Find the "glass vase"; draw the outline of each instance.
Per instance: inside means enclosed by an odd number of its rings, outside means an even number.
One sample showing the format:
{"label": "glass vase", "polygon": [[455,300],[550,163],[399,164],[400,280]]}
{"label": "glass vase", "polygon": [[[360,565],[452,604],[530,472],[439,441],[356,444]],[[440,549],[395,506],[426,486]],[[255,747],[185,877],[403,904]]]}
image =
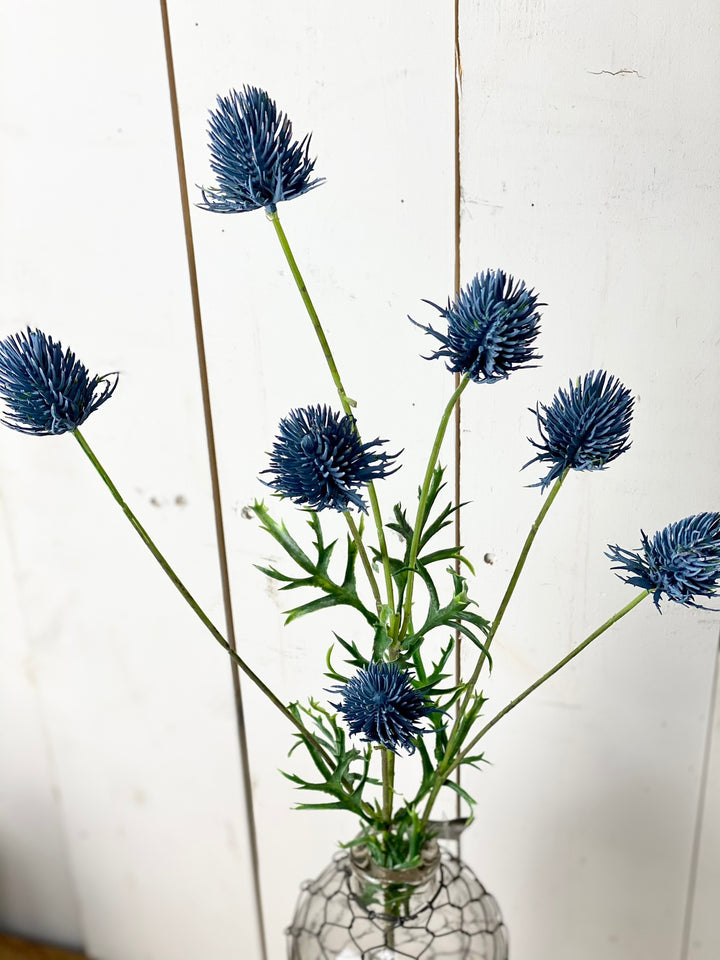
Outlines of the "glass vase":
{"label": "glass vase", "polygon": [[468,866],[432,840],[423,849],[423,865],[413,870],[388,870],[373,863],[366,847],[360,845],[338,853],[317,879],[303,883],[292,924],[288,931],[288,960],[461,960],[508,960],[507,933],[496,901],[485,889]]}

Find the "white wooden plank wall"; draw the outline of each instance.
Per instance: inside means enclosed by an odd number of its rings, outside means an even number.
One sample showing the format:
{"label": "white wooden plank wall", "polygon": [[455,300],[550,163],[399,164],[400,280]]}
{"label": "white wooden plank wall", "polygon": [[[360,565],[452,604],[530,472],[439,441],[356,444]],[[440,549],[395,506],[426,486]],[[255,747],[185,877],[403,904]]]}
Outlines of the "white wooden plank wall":
{"label": "white wooden plank wall", "polygon": [[[694,853],[696,864],[692,877],[692,904],[687,916],[684,941],[689,960],[704,959],[717,953],[718,930],[717,907],[717,892],[720,887],[720,819],[717,812],[720,808],[720,686],[715,694],[711,732],[706,757],[706,786],[700,799],[696,829]],[[716,665],[716,684],[720,663],[720,656]]]}
{"label": "white wooden plank wall", "polygon": [[[502,266],[536,286],[547,304],[541,366],[494,387],[467,390],[463,404],[464,540],[475,560],[495,554],[478,572],[482,612],[489,616],[541,497],[517,468],[530,458],[531,405],[577,374],[601,365],[625,379],[638,397],[633,450],[604,475],[573,476],[552,510],[497,647],[492,702],[501,705],[630,597],[602,557],[606,542],[637,545],[639,532],[718,505],[717,259],[718,27],[715,4],[526,2],[460,4],[462,213],[460,247],[463,281],[485,266]],[[228,665],[136,539],[71,438],[31,438],[0,432],[0,764],[0,927],[84,946],[96,960],[227,960],[260,957]],[[35,324],[70,345],[94,371],[120,370],[118,394],[87,424],[86,436],[132,504],[218,624],[222,612],[159,8],[133,0],[122,5],[7,0],[1,11],[0,335]],[[174,0],[169,4],[189,186],[209,180],[205,117],[217,94],[249,82],[268,88],[301,133],[311,130],[324,187],[279,209],[369,439],[380,434],[405,453],[382,504],[412,497],[451,376],[419,358],[430,344],[405,318],[430,319],[421,297],[443,302],[452,289],[454,254],[454,18],[451,6],[427,2],[230,5],[219,0]],[[668,608],[661,618],[648,602],[487,738],[489,768],[472,785],[481,802],[463,853],[502,903],[517,960],[716,960],[718,954],[718,739],[715,733],[698,856],[693,858],[718,639],[717,616]],[[257,479],[278,420],[292,407],[335,399],[274,236],[262,213],[225,217],[193,212],[239,646],[285,700],[319,692],[333,617],[281,627],[282,601],[251,566],[260,558],[280,559],[241,509],[263,490]],[[292,738],[284,723],[245,685],[269,958],[279,960],[299,882],[319,870],[354,825],[340,816],[290,812],[297,795],[278,773]],[[698,866],[685,956],[683,935],[694,861]],[[349,617],[342,629],[361,640]]]}
{"label": "white wooden plank wall", "polygon": [[[717,173],[718,17],[713,3],[680,9],[670,3],[511,3],[461,5],[462,119],[462,273],[468,275],[489,260],[529,280],[546,299],[542,366],[465,404],[463,495],[477,501],[466,513],[463,540],[498,557],[482,574],[492,610],[541,499],[537,490],[520,489],[541,475],[531,467],[520,477],[516,469],[532,457],[533,416],[526,410],[570,379],[600,366],[623,378],[637,396],[632,450],[603,474],[572,475],[549,514],[498,642],[492,695],[503,704],[631,598],[630,589],[614,577],[603,554],[607,542],[638,546],[640,526],[648,532],[717,504],[720,449],[715,428],[719,411],[717,294],[718,210]],[[515,957],[676,960],[680,955],[718,631],[717,616],[667,608],[662,617],[647,603],[516,711],[486,742],[493,765],[478,781],[480,823],[465,845],[495,888],[512,925]],[[720,955],[720,928],[716,914],[695,951],[708,960]],[[718,820],[718,803],[709,807],[709,822]],[[707,868],[700,883],[713,884]]]}

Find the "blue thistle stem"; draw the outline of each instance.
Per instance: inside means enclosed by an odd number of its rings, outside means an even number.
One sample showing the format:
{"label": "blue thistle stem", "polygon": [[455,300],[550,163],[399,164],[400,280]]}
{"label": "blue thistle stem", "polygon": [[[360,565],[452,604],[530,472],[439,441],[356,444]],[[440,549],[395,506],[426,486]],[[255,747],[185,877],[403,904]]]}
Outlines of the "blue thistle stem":
{"label": "blue thistle stem", "polygon": [[511,701],[490,720],[467,745],[464,749],[448,762],[447,756],[437,769],[436,781],[430,793],[423,818],[423,824],[427,824],[430,812],[440,789],[447,779],[469,754],[477,744],[500,720],[586,648],[591,643],[637,606],[650,595],[651,590],[644,590],[630,602],[614,614],[584,640],[575,647],[549,670]]}
{"label": "blue thistle stem", "polygon": [[[343,410],[348,416],[352,416],[356,402],[347,395],[330,347],[318,315],[298,266],[276,210],[267,210],[266,216],[273,226],[293,277],[321,347],[326,362],[337,391]],[[382,558],[388,605],[393,616],[395,612],[394,591],[387,547],[379,504],[374,485],[371,481],[367,486],[374,523],[376,527],[379,547]]]}
{"label": "blue thistle stem", "polygon": [[215,639],[244,673],[298,730],[303,739],[317,751],[325,762],[331,765],[332,761],[317,740],[236,652],[202,609],[161,552],[133,512],[127,504],[79,430],[75,429],[72,433],[95,469],[133,527],[171,581],[204,625]]}
{"label": "blue thistle stem", "polygon": [[409,555],[407,580],[403,611],[402,623],[391,645],[389,655],[391,660],[396,658],[399,652],[401,643],[411,623],[415,566],[418,556],[423,523],[429,491],[434,472],[450,418],[461,395],[470,381],[470,375],[465,374],[450,398],[442,415],[431,451],[420,495]]}

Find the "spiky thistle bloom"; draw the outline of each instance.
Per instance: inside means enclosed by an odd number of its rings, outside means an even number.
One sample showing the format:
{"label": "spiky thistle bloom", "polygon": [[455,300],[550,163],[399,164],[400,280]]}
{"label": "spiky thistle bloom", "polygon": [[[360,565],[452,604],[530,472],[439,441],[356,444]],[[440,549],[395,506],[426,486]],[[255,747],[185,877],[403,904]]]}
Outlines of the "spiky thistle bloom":
{"label": "spiky thistle bloom", "polygon": [[685,605],[707,610],[695,601],[696,597],[713,598],[720,584],[720,512],[706,512],[685,518],[669,525],[649,539],[641,530],[642,547],[636,552],[623,549],[616,545],[608,545],[608,557],[616,564],[612,567],[625,582],[653,592],[653,598],[657,609],[663,593],[668,600]]}
{"label": "spiky thistle bloom", "polygon": [[549,405],[538,404],[535,413],[542,442],[530,441],[540,452],[524,468],[537,461],[550,464],[549,473],[537,484],[544,489],[569,468],[580,470],[602,469],[630,448],[628,437],[634,402],[630,392],[618,379],[601,371],[592,371],[574,384],[571,380],[567,391],[560,388]]}
{"label": "spiky thistle bloom", "polygon": [[218,96],[216,111],[210,111],[209,128],[210,165],[217,177],[218,187],[201,189],[204,203],[198,205],[203,209],[221,213],[244,212],[265,207],[271,212],[275,211],[277,203],[295,198],[324,182],[323,178],[310,179],[316,162],[309,158],[310,134],[299,142],[293,139],[292,124],[265,91],[252,86],[244,86],[241,92],[232,89],[226,97]]}
{"label": "spiky thistle bloom", "polygon": [[411,320],[415,324],[440,341],[442,347],[426,359],[446,358],[449,371],[469,375],[473,381],[491,383],[507,378],[513,370],[535,366],[533,362],[542,358],[534,350],[533,344],[539,333],[540,318],[538,296],[521,281],[516,281],[501,270],[488,270],[478,275],[444,308],[428,300],[423,301],[436,308],[449,325],[447,335]]}
{"label": "spiky thistle bloom", "polygon": [[325,405],[292,410],[280,423],[276,440],[271,453],[270,468],[262,473],[274,473],[276,478],[267,484],[297,504],[316,510],[330,508],[340,511],[348,510],[352,504],[366,513],[366,505],[357,490],[375,480],[384,478],[399,468],[389,469],[399,454],[390,455],[373,449],[388,441],[377,439],[363,444],[357,432],[354,418],[334,412]]}
{"label": "spiky thistle bloom", "polygon": [[396,753],[400,746],[412,754],[415,749],[413,739],[427,732],[417,723],[430,714],[438,711],[412,684],[408,672],[400,669],[396,663],[374,662],[359,671],[346,683],[335,687],[330,691],[342,694],[342,702],[332,705],[345,719],[352,735],[362,734],[365,741],[381,744]]}
{"label": "spiky thistle bloom", "polygon": [[6,416],[2,419],[6,425],[23,433],[39,435],[53,435],[75,430],[95,410],[111,396],[117,385],[117,375],[90,376],[89,372],[70,349],[64,351],[61,344],[39,330],[25,330],[0,341],[0,394],[6,406]]}

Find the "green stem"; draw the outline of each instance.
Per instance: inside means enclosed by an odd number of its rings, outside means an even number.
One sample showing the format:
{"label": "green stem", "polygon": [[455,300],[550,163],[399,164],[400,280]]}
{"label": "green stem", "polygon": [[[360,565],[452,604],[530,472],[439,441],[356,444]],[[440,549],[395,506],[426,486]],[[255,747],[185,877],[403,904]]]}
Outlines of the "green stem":
{"label": "green stem", "polygon": [[383,816],[386,831],[389,831],[392,823],[393,809],[394,782],[395,762],[395,753],[386,747],[382,747],[382,768],[383,790]]}
{"label": "green stem", "polygon": [[392,575],[390,567],[388,550],[382,520],[382,516],[374,484],[371,481],[368,485],[368,493],[371,505],[371,510],[376,527],[379,549],[382,561],[388,608],[391,614],[391,628],[398,617],[395,610],[395,600]]}
{"label": "green stem", "polygon": [[487,657],[490,648],[516,587],[537,533],[549,510],[558,494],[570,468],[568,467],[554,483],[527,536],[513,572],[490,628],[484,645],[484,649],[480,654],[474,671],[468,683],[468,689],[458,713],[462,716],[467,707]]}
{"label": "green stem", "polygon": [[570,468],[566,468],[553,485],[527,536],[485,641],[484,650],[480,653],[474,670],[467,684],[464,697],[457,711],[440,767],[450,762],[460,746],[461,737],[460,732],[462,722],[472,698],[490,647],[500,625],[518,582],[533,543],[540,527],[561,488]]}
{"label": "green stem", "polygon": [[[382,758],[383,810],[383,831],[385,839],[385,853],[389,854],[389,838],[392,826],[394,786],[395,756],[394,751],[381,746]],[[385,912],[388,917],[395,915],[397,907],[390,894],[390,889],[386,886],[384,890]],[[385,935],[385,946],[394,951],[394,922],[389,918],[386,922]]]}
{"label": "green stem", "polygon": [[501,719],[535,690],[549,679],[580,653],[591,643],[637,606],[650,594],[650,590],[644,590],[625,606],[607,620],[584,640],[574,648],[563,658],[519,695],[511,701],[483,727],[457,758],[454,764],[455,767],[469,752],[482,737]]}
{"label": "green stem", "polygon": [[431,482],[442,444],[451,415],[460,397],[470,380],[467,373],[461,380],[447,404],[440,421],[428,462],[420,495],[409,555],[407,580],[402,623],[390,651],[396,654],[411,621],[415,566],[419,551],[424,516]]}
{"label": "green stem", "polygon": [[345,518],[356,546],[375,600],[378,616],[382,609],[382,600],[376,578],[373,570],[358,528],[352,516],[349,511],[344,511],[343,514]]}
{"label": "green stem", "polygon": [[[352,408],[357,404],[348,397],[343,384],[328,341],[304,280],[297,264],[276,210],[265,214],[273,226],[293,277],[319,342],[345,414],[354,418]],[[393,614],[395,609],[393,583],[380,509],[373,482],[367,485],[373,518],[377,532],[379,548],[382,558],[388,606]]]}
{"label": "green stem", "polygon": [[436,784],[430,794],[423,819],[423,823],[427,823],[432,806],[443,783],[470,753],[476,745],[500,720],[586,648],[591,643],[637,606],[650,594],[650,590],[644,590],[625,606],[613,615],[537,680],[511,701],[490,720],[456,757],[443,769],[443,764],[438,768]]}
{"label": "green stem", "polygon": [[273,225],[301,297],[311,321],[336,388],[344,411],[347,415],[352,415],[352,408],[356,403],[348,397],[341,380],[334,358],[317,313],[295,259],[276,211],[266,213],[267,218]]}
{"label": "green stem", "polygon": [[318,753],[324,762],[332,766],[332,761],[316,739],[235,651],[202,609],[165,558],[138,519],[129,507],[91,449],[81,432],[77,429],[72,433],[129,521],[168,577],[216,641],[224,648],[231,658],[248,677],[298,730],[301,735]]}

